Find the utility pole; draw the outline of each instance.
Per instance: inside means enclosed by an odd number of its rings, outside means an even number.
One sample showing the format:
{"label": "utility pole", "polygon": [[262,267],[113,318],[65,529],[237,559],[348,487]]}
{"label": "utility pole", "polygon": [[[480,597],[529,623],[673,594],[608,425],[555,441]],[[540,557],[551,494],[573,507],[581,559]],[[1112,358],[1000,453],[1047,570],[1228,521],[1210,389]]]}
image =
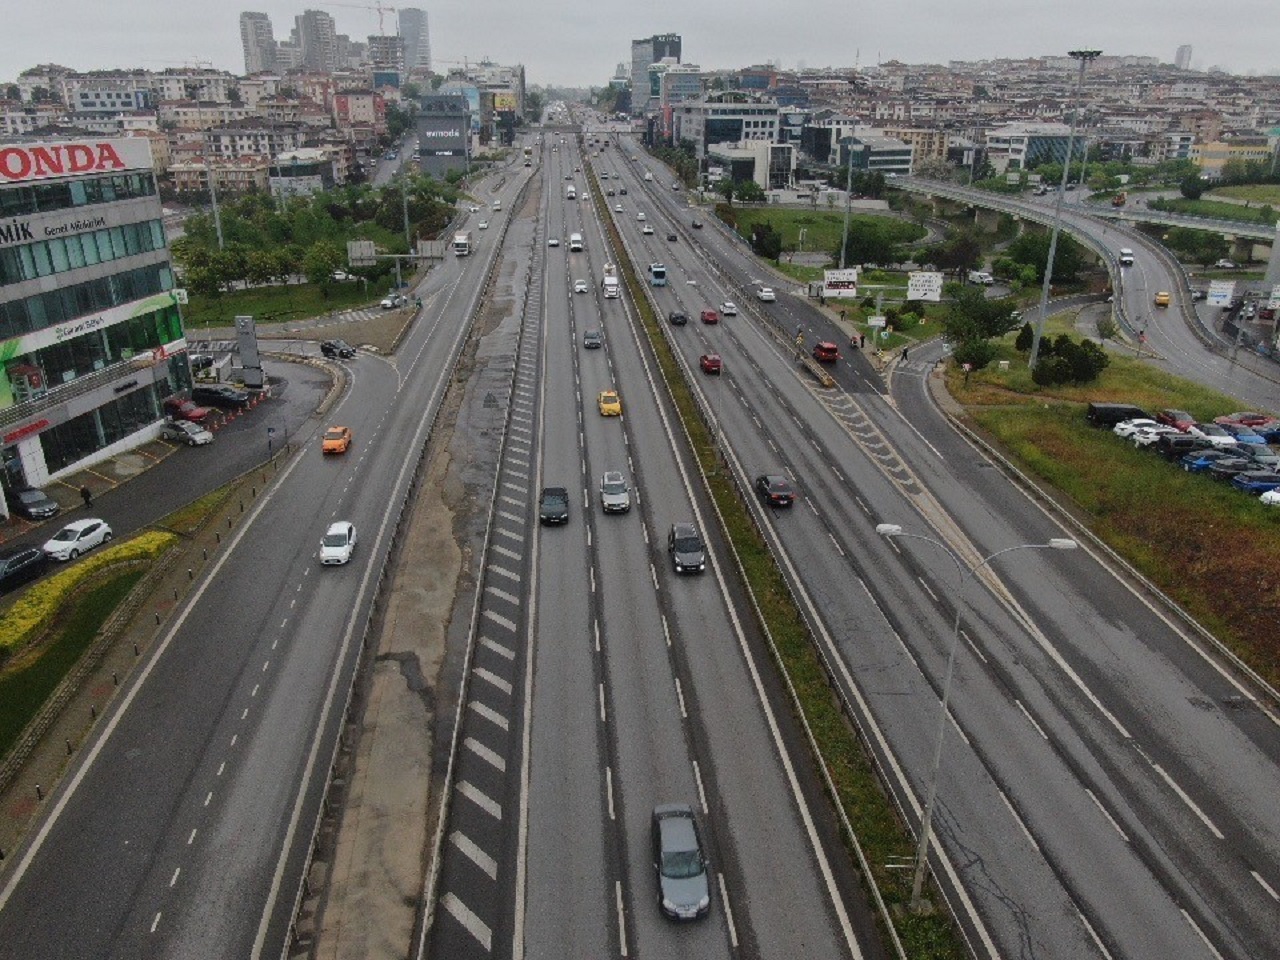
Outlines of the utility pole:
{"label": "utility pole", "polygon": [[1101,55],[1100,50],[1077,50],[1069,52],[1069,56],[1079,62],[1079,70],[1075,100],[1066,148],[1061,181],[1055,202],[1053,224],[1041,295],[1040,305],[1028,363],[1029,368],[1035,367],[1046,318],[1057,244],[1061,226],[1061,215],[1068,179],[1072,149],[1082,93],[1086,65]]}
{"label": "utility pole", "polygon": [[851,211],[852,154],[852,143],[850,143],[847,155],[846,201],[839,266],[842,271],[846,266],[846,253]]}
{"label": "utility pole", "polygon": [[224,241],[216,192],[214,170],[212,164],[206,160],[209,186],[219,252],[224,249]]}

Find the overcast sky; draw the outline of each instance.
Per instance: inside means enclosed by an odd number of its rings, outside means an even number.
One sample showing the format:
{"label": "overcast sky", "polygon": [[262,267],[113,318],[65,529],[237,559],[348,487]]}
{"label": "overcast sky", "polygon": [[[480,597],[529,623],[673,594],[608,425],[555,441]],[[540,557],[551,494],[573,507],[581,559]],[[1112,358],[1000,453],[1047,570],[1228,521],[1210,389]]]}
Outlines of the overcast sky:
{"label": "overcast sky", "polygon": [[[871,65],[893,59],[914,63],[1056,55],[1075,48],[1099,48],[1106,53],[1154,56],[1171,63],[1180,43],[1193,45],[1193,68],[1221,67],[1235,73],[1280,73],[1280,24],[1277,0],[1230,0],[1225,8],[1200,0],[1065,0],[1055,3],[1002,0],[963,4],[950,0],[903,0],[863,6],[843,0],[802,0],[798,3],[758,0],[702,0],[696,3],[595,0],[446,0],[415,4],[428,12],[433,57],[442,71],[450,61],[489,59],[502,64],[524,63],[529,85],[601,86],[612,76],[618,63],[630,61],[630,41],[668,32],[683,36],[683,60],[711,70],[774,62],[782,67]],[[269,0],[244,6],[206,0],[169,0],[143,3],[64,0],[48,5],[30,0],[3,0],[0,36],[0,79],[11,81],[26,67],[53,62],[78,70],[137,67],[160,71],[183,61],[211,61],[215,67],[237,73],[244,70],[237,15],[242,8],[268,13],[277,39],[287,38],[296,16],[309,6],[333,14],[339,32],[361,40],[378,31],[378,14],[364,3],[304,4]],[[385,14],[388,32],[394,29],[395,14]]]}

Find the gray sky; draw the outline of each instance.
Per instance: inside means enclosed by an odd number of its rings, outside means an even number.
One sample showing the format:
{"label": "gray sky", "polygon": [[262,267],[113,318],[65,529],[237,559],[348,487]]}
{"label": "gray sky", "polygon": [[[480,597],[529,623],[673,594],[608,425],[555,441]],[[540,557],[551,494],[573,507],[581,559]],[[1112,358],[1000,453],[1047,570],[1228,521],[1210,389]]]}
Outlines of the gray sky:
{"label": "gray sky", "polygon": [[[1008,0],[964,4],[949,0],[902,0],[861,9],[847,0],[803,0],[795,5],[769,0],[702,0],[694,6],[663,0],[650,3],[567,0],[446,0],[414,4],[427,10],[436,62],[489,59],[502,64],[524,63],[528,83],[599,87],[609,80],[619,62],[629,62],[631,40],[669,32],[683,36],[683,61],[707,68],[729,68],[773,61],[783,67],[871,65],[891,58],[913,63],[1058,54],[1077,47],[1102,49],[1106,53],[1155,56],[1170,63],[1180,43],[1193,44],[1193,68],[1216,66],[1238,73],[1280,73],[1280,37],[1275,0],[1230,0],[1226,11],[1202,0],[1077,0],[1050,4]],[[26,67],[52,62],[80,70],[133,67],[163,70],[181,61],[211,61],[217,69],[243,71],[238,21],[241,8],[268,13],[277,39],[287,38],[295,17],[309,6],[333,14],[339,32],[360,40],[378,31],[378,15],[363,3],[324,4],[253,0],[246,6],[201,0],[106,4],[100,0],[61,0],[50,6],[30,0],[3,0],[3,38],[0,42],[0,79],[11,80]],[[395,14],[384,15],[390,33]]]}

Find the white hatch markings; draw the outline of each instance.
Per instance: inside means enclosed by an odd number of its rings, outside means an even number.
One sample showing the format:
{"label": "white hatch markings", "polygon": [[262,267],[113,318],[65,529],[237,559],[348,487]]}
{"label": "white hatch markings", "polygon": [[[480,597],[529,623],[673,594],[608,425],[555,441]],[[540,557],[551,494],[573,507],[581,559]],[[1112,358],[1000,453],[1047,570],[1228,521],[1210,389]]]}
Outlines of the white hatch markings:
{"label": "white hatch markings", "polygon": [[516,506],[525,506],[525,501],[521,499],[511,497],[504,494],[499,499],[504,502]]}
{"label": "white hatch markings", "polygon": [[491,650],[509,661],[513,661],[515,657],[515,652],[510,648],[497,642],[486,636],[483,636],[480,641],[483,646]]}
{"label": "white hatch markings", "polygon": [[176,867],[169,883],[169,887],[171,888],[175,886],[177,882],[181,872],[181,866]]}
{"label": "white hatch markings", "polygon": [[469,737],[464,740],[464,745],[477,756],[488,763],[501,773],[505,773],[506,763],[503,757],[488,747],[473,738]]}
{"label": "white hatch markings", "polygon": [[616,821],[616,813],[614,803],[612,775],[611,767],[606,767],[605,770],[606,775],[605,780],[607,800],[607,807],[609,815],[611,821]]}
{"label": "white hatch markings", "polygon": [[1152,764],[1153,768],[1179,797],[1211,831],[1218,840],[1224,840],[1224,834],[1218,829],[1214,823],[1159,764]]}
{"label": "white hatch markings", "polygon": [[1254,879],[1267,893],[1274,900],[1280,901],[1280,894],[1259,874],[1256,871],[1250,870],[1251,875]]}
{"label": "white hatch markings", "polygon": [[491,929],[473,912],[452,893],[446,893],[442,901],[444,907],[484,948],[487,952],[491,952],[492,934]]}
{"label": "white hatch markings", "polygon": [[1186,910],[1180,907],[1180,911],[1188,923],[1196,933],[1207,948],[1217,960],[1224,960],[1221,954],[1213,945],[1203,931]]}
{"label": "white hatch markings", "polygon": [[491,549],[495,552],[501,555],[518,562],[524,558],[522,554],[511,550],[500,545],[494,544]]}
{"label": "white hatch markings", "polygon": [[506,629],[514,632],[518,625],[511,619],[501,615],[490,609],[483,610],[483,616]]}
{"label": "white hatch markings", "polygon": [[1024,705],[1021,700],[1015,699],[1015,703],[1026,718],[1044,740],[1048,741],[1049,737],[1043,728],[1037,722]]}
{"label": "white hatch markings", "polygon": [[485,586],[485,592],[506,601],[518,606],[521,602],[519,597],[495,587],[491,586]]}
{"label": "white hatch markings", "polygon": [[526,485],[504,480],[501,484],[504,488],[520,492],[524,492],[526,489]]}
{"label": "white hatch markings", "polygon": [[1039,853],[1040,847],[1031,833],[1025,822],[1013,806],[1009,798],[1005,792],[1002,790],[998,793],[1024,835],[1033,848]]}
{"label": "white hatch markings", "polygon": [[509,731],[509,722],[505,717],[492,708],[476,700],[469,701],[469,708],[482,717],[488,720],[505,731]]}
{"label": "white hatch markings", "polygon": [[718,875],[720,887],[723,907],[731,940],[731,944],[734,949],[737,949],[739,944],[736,927],[728,895],[726,882],[723,873]]}
{"label": "white hatch markings", "polygon": [[604,684],[599,682],[598,687],[599,711],[599,715],[601,723],[607,723],[607,717],[605,695]]}
{"label": "white hatch markings", "polygon": [[527,481],[529,478],[528,472],[517,469],[512,466],[508,466],[506,471],[509,475],[517,477]]}
{"label": "white hatch markings", "polygon": [[488,875],[491,880],[496,880],[497,866],[496,861],[484,851],[471,839],[459,831],[454,831],[451,836],[451,840],[455,847],[483,871]]}
{"label": "white hatch markings", "polygon": [[618,919],[618,928],[620,943],[620,952],[623,957],[628,956],[628,948],[626,939],[625,918],[624,906],[621,881],[615,881],[615,903]]}
{"label": "white hatch markings", "polygon": [[524,523],[524,517],[509,511],[503,510],[498,510],[497,513],[499,517],[517,523]]}
{"label": "white hatch markings", "polygon": [[488,568],[490,572],[514,581],[519,583],[522,579],[518,573],[493,563],[491,563]]}
{"label": "white hatch markings", "polygon": [[473,668],[476,676],[486,681],[509,696],[512,692],[512,684],[506,680],[492,672],[482,667]]}
{"label": "white hatch markings", "polygon": [[502,820],[501,806],[482,791],[466,780],[459,782],[457,789],[459,794],[471,801],[495,819]]}
{"label": "white hatch markings", "polygon": [[675,682],[675,688],[679,704],[681,716],[684,720],[688,718],[684,696],[680,679],[676,677]]}
{"label": "white hatch markings", "polygon": [[1131,840],[1110,813],[1091,789],[1085,788],[1088,795],[1119,835],[1127,844]]}
{"label": "white hatch markings", "polygon": [[158,927],[162,916],[162,912],[157,912],[154,918],[150,927],[150,932],[154,933]]}

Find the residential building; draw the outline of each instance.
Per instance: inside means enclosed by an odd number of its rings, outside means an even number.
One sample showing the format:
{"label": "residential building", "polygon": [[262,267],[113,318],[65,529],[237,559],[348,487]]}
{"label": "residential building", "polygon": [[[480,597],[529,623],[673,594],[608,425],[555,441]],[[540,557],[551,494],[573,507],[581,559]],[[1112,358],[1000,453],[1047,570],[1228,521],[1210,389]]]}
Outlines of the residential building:
{"label": "residential building", "polygon": [[280,198],[296,196],[308,196],[334,187],[335,179],[332,160],[327,150],[319,148],[304,148],[279,154],[272,160],[269,170],[269,187],[273,196]]}
{"label": "residential building", "polygon": [[1192,46],[1188,44],[1183,44],[1178,47],[1175,56],[1175,64],[1178,70],[1186,70],[1190,69],[1192,53]]}
{"label": "residential building", "polygon": [[1264,135],[1254,137],[1237,137],[1206,143],[1196,143],[1191,146],[1189,158],[1199,166],[1203,175],[1215,179],[1222,175],[1223,167],[1230,161],[1248,162],[1252,161],[1269,163],[1273,157],[1273,149]]}
{"label": "residential building", "polygon": [[1007,172],[1027,169],[1047,162],[1061,163],[1065,158],[1070,129],[1066,124],[1052,123],[1028,123],[1024,124],[1006,124],[986,131],[986,148],[987,158],[997,173],[1002,174]]}
{"label": "residential building", "polygon": [[269,174],[270,162],[267,156],[243,155],[238,157],[226,158],[198,156],[170,163],[169,175],[176,191],[180,193],[207,193],[211,177],[214,188],[219,195],[242,194],[267,191],[270,184]]}
{"label": "residential building", "polygon": [[890,137],[866,135],[844,138],[839,145],[839,165],[851,164],[854,171],[877,172],[888,175],[910,175],[913,167],[913,149],[911,145]]}
{"label": "residential building", "polygon": [[294,36],[301,51],[301,66],[307,70],[323,73],[332,73],[339,67],[337,34],[334,19],[327,12],[308,10],[301,15],[295,18]]}
{"label": "residential building", "polygon": [[631,41],[631,70],[632,116],[643,116],[649,109],[649,66],[670,57],[676,63],[681,63],[681,36],[677,34],[663,34],[640,40]]}
{"label": "residential building", "polygon": [[377,35],[369,35],[368,40],[367,53],[368,61],[373,67],[382,69],[391,68],[398,71],[404,68],[404,45],[402,37],[391,35],[387,36]]}
{"label": "residential building", "polygon": [[881,127],[882,136],[895,139],[911,146],[913,167],[926,160],[945,162],[948,148],[948,134],[946,130],[895,126]]}
{"label": "residential building", "polygon": [[224,71],[181,69],[152,75],[148,80],[156,100],[196,100],[226,103],[231,101],[231,92],[237,85],[236,78]]}
{"label": "residential building", "polygon": [[247,119],[207,128],[204,132],[204,156],[229,159],[245,156],[269,157],[305,146],[308,130],[302,123],[269,122],[257,119]]}
{"label": "residential building", "polygon": [[430,73],[432,65],[427,11],[416,8],[400,8],[398,12],[399,31],[404,47],[404,69],[410,73]]}
{"label": "residential building", "polygon": [[41,485],[155,437],[161,423],[163,399],[191,385],[186,349],[148,140],[141,138],[87,139],[1,144],[7,176],[0,183],[0,384],[0,477],[6,486]]}
{"label": "residential building", "polygon": [[340,131],[360,127],[369,128],[376,136],[386,133],[386,101],[381,94],[371,91],[345,91],[334,95],[333,121]]}
{"label": "residential building", "polygon": [[276,61],[276,44],[270,19],[266,13],[254,12],[241,12],[240,17],[240,25],[244,62],[244,74],[249,75],[278,69]]}

